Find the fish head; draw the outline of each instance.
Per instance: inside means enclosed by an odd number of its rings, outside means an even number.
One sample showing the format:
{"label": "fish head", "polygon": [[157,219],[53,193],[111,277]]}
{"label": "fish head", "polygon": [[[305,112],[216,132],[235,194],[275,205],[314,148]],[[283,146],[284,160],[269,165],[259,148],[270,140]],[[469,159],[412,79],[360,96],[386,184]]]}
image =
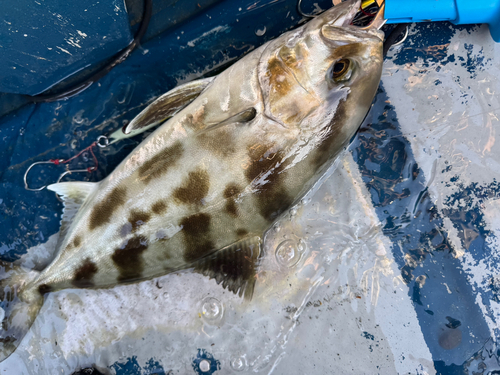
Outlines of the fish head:
{"label": "fish head", "polygon": [[380,82],[383,60],[383,47],[384,33],[376,29],[370,29],[364,30],[350,24],[360,7],[359,1],[349,1],[340,4],[321,15],[314,24],[308,25],[308,29],[312,29],[310,33],[318,42],[318,55],[323,58],[309,63],[315,65],[311,74],[316,77],[315,84],[315,91],[323,100],[333,104],[332,97],[346,96],[360,108],[360,112],[368,110]]}
{"label": "fish head", "polygon": [[314,133],[321,132],[335,120],[344,136],[350,138],[359,126],[368,111],[380,81],[383,58],[382,50],[384,34],[378,30],[363,30],[350,24],[360,7],[360,1],[346,1],[330,9],[300,28],[284,35],[269,46],[261,64],[261,85],[263,89],[266,115],[290,130]]}

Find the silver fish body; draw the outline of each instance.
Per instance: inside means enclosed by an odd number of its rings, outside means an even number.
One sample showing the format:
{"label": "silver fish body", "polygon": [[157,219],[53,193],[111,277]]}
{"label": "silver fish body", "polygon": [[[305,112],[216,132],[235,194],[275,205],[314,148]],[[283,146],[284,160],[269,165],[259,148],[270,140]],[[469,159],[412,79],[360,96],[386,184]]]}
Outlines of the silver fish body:
{"label": "silver fish body", "polygon": [[[66,208],[56,257],[46,269],[25,283],[19,295],[23,302],[40,306],[40,298],[45,293],[67,288],[101,288],[153,278],[175,271],[190,268],[216,279],[225,287],[248,298],[252,296],[261,238],[270,225],[309,190],[355,133],[367,112],[375,94],[381,75],[383,34],[377,30],[363,31],[348,25],[360,5],[357,1],[350,1],[335,7],[301,27],[267,43],[246,56],[215,78],[202,81],[197,89],[195,83],[180,94],[166,94],[148,107],[131,123],[130,132],[139,130],[174,114],[136,148],[107,178],[98,183],[60,183],[48,187],[64,198]],[[2,354],[14,350],[5,345]],[[184,109],[183,95],[189,103]]]}

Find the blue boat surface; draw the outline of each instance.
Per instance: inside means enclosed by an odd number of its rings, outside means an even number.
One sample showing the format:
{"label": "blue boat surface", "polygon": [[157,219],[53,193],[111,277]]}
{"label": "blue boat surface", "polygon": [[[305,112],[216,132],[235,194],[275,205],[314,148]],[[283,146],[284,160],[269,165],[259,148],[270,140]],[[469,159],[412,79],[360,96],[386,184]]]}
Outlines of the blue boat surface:
{"label": "blue boat surface", "polygon": [[[500,152],[495,138],[500,125],[500,66],[500,46],[491,39],[487,26],[458,26],[441,22],[411,25],[407,41],[391,49],[385,61],[381,84],[369,115],[349,147],[325,176],[324,182],[272,228],[266,236],[265,251],[272,256],[263,265],[268,275],[259,279],[255,300],[248,306],[199,274],[183,273],[107,290],[67,290],[49,295],[35,323],[15,353],[0,364],[1,374],[70,373],[89,367],[116,374],[221,374],[244,373],[304,374],[327,373],[378,374],[486,374],[499,372],[500,269],[498,265],[500,229]],[[1,61],[0,68],[0,256],[5,261],[21,260],[34,266],[50,258],[57,238],[62,206],[51,191],[26,191],[22,177],[31,163],[52,159],[69,159],[101,136],[121,128],[156,97],[183,82],[219,72],[247,52],[304,21],[297,12],[295,0],[209,0],[194,2],[156,1],[145,41],[123,62],[80,94],[51,103],[32,103],[25,95],[36,95],[49,88],[64,89],[63,79],[76,72],[80,80],[128,45],[140,26],[142,3],[137,1],[71,4],[56,9],[60,1],[11,2],[0,30]],[[66,175],[67,180],[101,181],[148,134],[144,134],[93,150],[98,161],[97,171]],[[32,188],[58,180],[65,167],[43,163],[32,168],[27,181]],[[73,171],[95,165],[88,151],[68,165]],[[49,41],[43,39],[44,18],[57,25]],[[329,7],[329,1],[320,1],[317,5],[302,3],[305,11]],[[18,15],[23,9],[35,15],[25,20]]]}

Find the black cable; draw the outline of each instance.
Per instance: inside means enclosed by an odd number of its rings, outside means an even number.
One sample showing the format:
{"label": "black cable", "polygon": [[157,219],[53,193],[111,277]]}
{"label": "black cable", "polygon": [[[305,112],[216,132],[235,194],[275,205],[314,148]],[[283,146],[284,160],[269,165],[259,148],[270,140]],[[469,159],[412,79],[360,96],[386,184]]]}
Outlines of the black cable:
{"label": "black cable", "polygon": [[396,42],[401,35],[401,34],[405,32],[406,28],[411,24],[409,23],[400,23],[392,30],[386,38],[384,42],[383,49],[383,57],[385,58],[391,46],[396,43]]}
{"label": "black cable", "polygon": [[34,96],[28,96],[29,100],[36,103],[41,102],[51,102],[70,97],[80,93],[107,74],[117,65],[124,61],[137,46],[146,32],[152,15],[152,0],[144,0],[144,4],[143,15],[140,27],[130,45],[118,53],[111,62],[88,78],[82,82],[71,87],[60,93],[50,94],[42,94]]}

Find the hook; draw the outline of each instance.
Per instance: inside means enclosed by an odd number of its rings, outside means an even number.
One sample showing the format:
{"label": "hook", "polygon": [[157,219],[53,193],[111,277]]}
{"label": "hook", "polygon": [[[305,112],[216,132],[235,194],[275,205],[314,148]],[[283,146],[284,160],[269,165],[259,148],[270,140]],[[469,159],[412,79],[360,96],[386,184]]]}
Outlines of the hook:
{"label": "hook", "polygon": [[68,170],[62,173],[57,181],[57,183],[60,183],[63,178],[67,175],[72,173],[89,172],[93,171],[96,168],[92,167],[91,168],[74,170]]}
{"label": "hook", "polygon": [[299,14],[303,17],[308,18],[313,18],[317,16],[318,15],[313,15],[305,13],[301,10],[301,4],[302,0],[298,0],[297,6],[297,10]]}
{"label": "hook", "polygon": [[406,29],[404,37],[399,41],[393,44],[392,47],[397,46],[401,44],[407,39],[409,32],[409,27],[407,26],[406,25]]}
{"label": "hook", "polygon": [[81,155],[86,151],[89,151],[94,161],[94,166],[86,168],[87,169],[70,170],[66,168],[67,170],[61,174],[57,181],[58,184],[66,175],[76,172],[88,172],[90,173],[97,170],[98,165],[98,161],[93,151],[93,147],[97,146],[103,148],[109,146],[109,140],[105,135],[101,135],[91,145],[82,150],[77,154],[66,160],[62,159],[51,159],[47,161],[41,161],[35,162],[29,166],[24,175],[24,181],[25,189],[32,191],[40,191],[44,189],[47,185],[45,185],[39,188],[30,188],[27,181],[27,176],[30,171],[35,165],[40,164],[53,164],[58,165],[63,164],[67,164]]}
{"label": "hook", "polygon": [[[33,191],[40,191],[47,187],[48,185],[43,186],[38,188],[30,188],[28,184],[27,179],[28,174],[32,168],[36,165],[41,164],[53,164],[58,165],[64,163],[64,159],[56,159],[58,160],[41,161],[35,162],[29,166],[24,175],[24,185],[26,190]],[[67,175],[73,173],[88,172],[92,172],[97,169],[95,166],[84,169],[67,170],[61,174],[56,183],[58,183]]]}
{"label": "hook", "polygon": [[35,165],[42,164],[58,164],[60,163],[64,160],[59,158],[56,162],[52,160],[46,161],[41,161],[35,162],[30,165],[26,171],[24,175],[24,181],[25,189],[31,191],[40,191],[44,189],[47,185],[45,185],[39,188],[30,188],[27,181],[27,176],[30,171]]}

